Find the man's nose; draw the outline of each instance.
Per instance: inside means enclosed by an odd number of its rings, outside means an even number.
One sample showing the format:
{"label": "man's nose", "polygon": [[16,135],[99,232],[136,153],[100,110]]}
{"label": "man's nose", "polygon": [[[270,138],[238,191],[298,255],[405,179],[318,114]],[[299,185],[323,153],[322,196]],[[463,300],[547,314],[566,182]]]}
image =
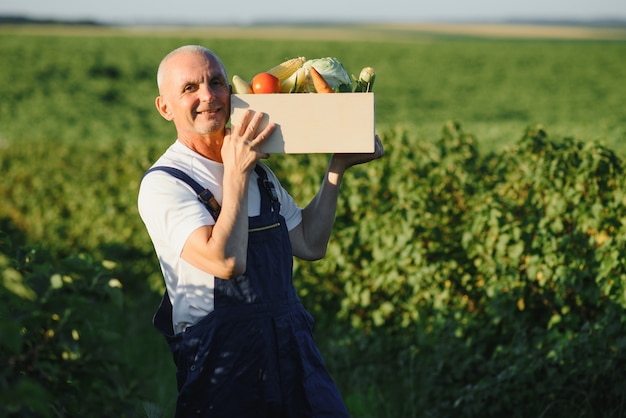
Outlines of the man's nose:
{"label": "man's nose", "polygon": [[199,87],[199,93],[200,99],[204,101],[208,101],[211,97],[213,93],[209,85],[205,84],[201,84]]}

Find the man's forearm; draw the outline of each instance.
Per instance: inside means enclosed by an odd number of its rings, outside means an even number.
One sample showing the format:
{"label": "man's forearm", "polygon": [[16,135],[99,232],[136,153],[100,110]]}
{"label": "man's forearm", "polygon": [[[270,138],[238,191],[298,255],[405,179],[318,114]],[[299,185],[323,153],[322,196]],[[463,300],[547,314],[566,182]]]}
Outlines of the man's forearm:
{"label": "man's forearm", "polygon": [[233,270],[232,276],[237,276],[245,272],[246,266],[248,235],[248,192],[247,188],[248,182],[232,181],[225,175],[224,182],[222,208],[220,216],[213,228],[211,239],[217,247],[222,249],[224,259],[232,260]]}
{"label": "man's forearm", "polygon": [[334,158],[331,158],[327,171],[319,191],[312,201],[307,205],[302,214],[303,237],[307,247],[320,258],[325,254],[334,223],[340,187],[345,168],[336,162]]}

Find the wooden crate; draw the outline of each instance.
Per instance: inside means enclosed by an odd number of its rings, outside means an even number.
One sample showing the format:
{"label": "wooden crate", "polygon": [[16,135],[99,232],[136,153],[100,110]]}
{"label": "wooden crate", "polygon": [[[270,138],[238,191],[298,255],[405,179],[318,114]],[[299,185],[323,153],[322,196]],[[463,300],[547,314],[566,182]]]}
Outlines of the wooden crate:
{"label": "wooden crate", "polygon": [[269,120],[277,124],[276,129],[261,147],[263,151],[271,154],[281,153],[292,154],[315,153],[350,153],[374,151],[375,120],[374,93],[348,93],[318,94],[314,93],[282,94],[233,94],[231,101],[231,122],[236,125],[243,116],[244,110],[249,109],[267,114],[262,125],[266,126]]}

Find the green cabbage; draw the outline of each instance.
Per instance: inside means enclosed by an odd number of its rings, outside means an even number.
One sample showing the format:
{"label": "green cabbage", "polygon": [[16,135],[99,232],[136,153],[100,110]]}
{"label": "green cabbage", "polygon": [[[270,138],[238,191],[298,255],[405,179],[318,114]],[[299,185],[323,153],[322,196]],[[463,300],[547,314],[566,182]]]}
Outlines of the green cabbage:
{"label": "green cabbage", "polygon": [[[326,81],[335,91],[344,92],[352,92],[352,81],[350,76],[344,67],[338,59],[331,57],[325,57],[327,58],[312,59],[307,61],[303,64],[303,67],[308,73],[308,69],[312,66],[321,74]],[[305,89],[308,91],[315,91],[311,81],[310,81]]]}

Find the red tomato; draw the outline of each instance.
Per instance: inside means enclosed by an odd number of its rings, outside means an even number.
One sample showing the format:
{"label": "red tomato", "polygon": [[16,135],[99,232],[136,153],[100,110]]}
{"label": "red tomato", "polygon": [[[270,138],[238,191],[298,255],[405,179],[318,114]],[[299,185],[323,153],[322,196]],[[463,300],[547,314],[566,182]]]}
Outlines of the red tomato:
{"label": "red tomato", "polygon": [[263,72],[254,76],[252,80],[251,85],[254,94],[258,94],[279,93],[281,90],[280,83],[277,77],[265,72]]}

